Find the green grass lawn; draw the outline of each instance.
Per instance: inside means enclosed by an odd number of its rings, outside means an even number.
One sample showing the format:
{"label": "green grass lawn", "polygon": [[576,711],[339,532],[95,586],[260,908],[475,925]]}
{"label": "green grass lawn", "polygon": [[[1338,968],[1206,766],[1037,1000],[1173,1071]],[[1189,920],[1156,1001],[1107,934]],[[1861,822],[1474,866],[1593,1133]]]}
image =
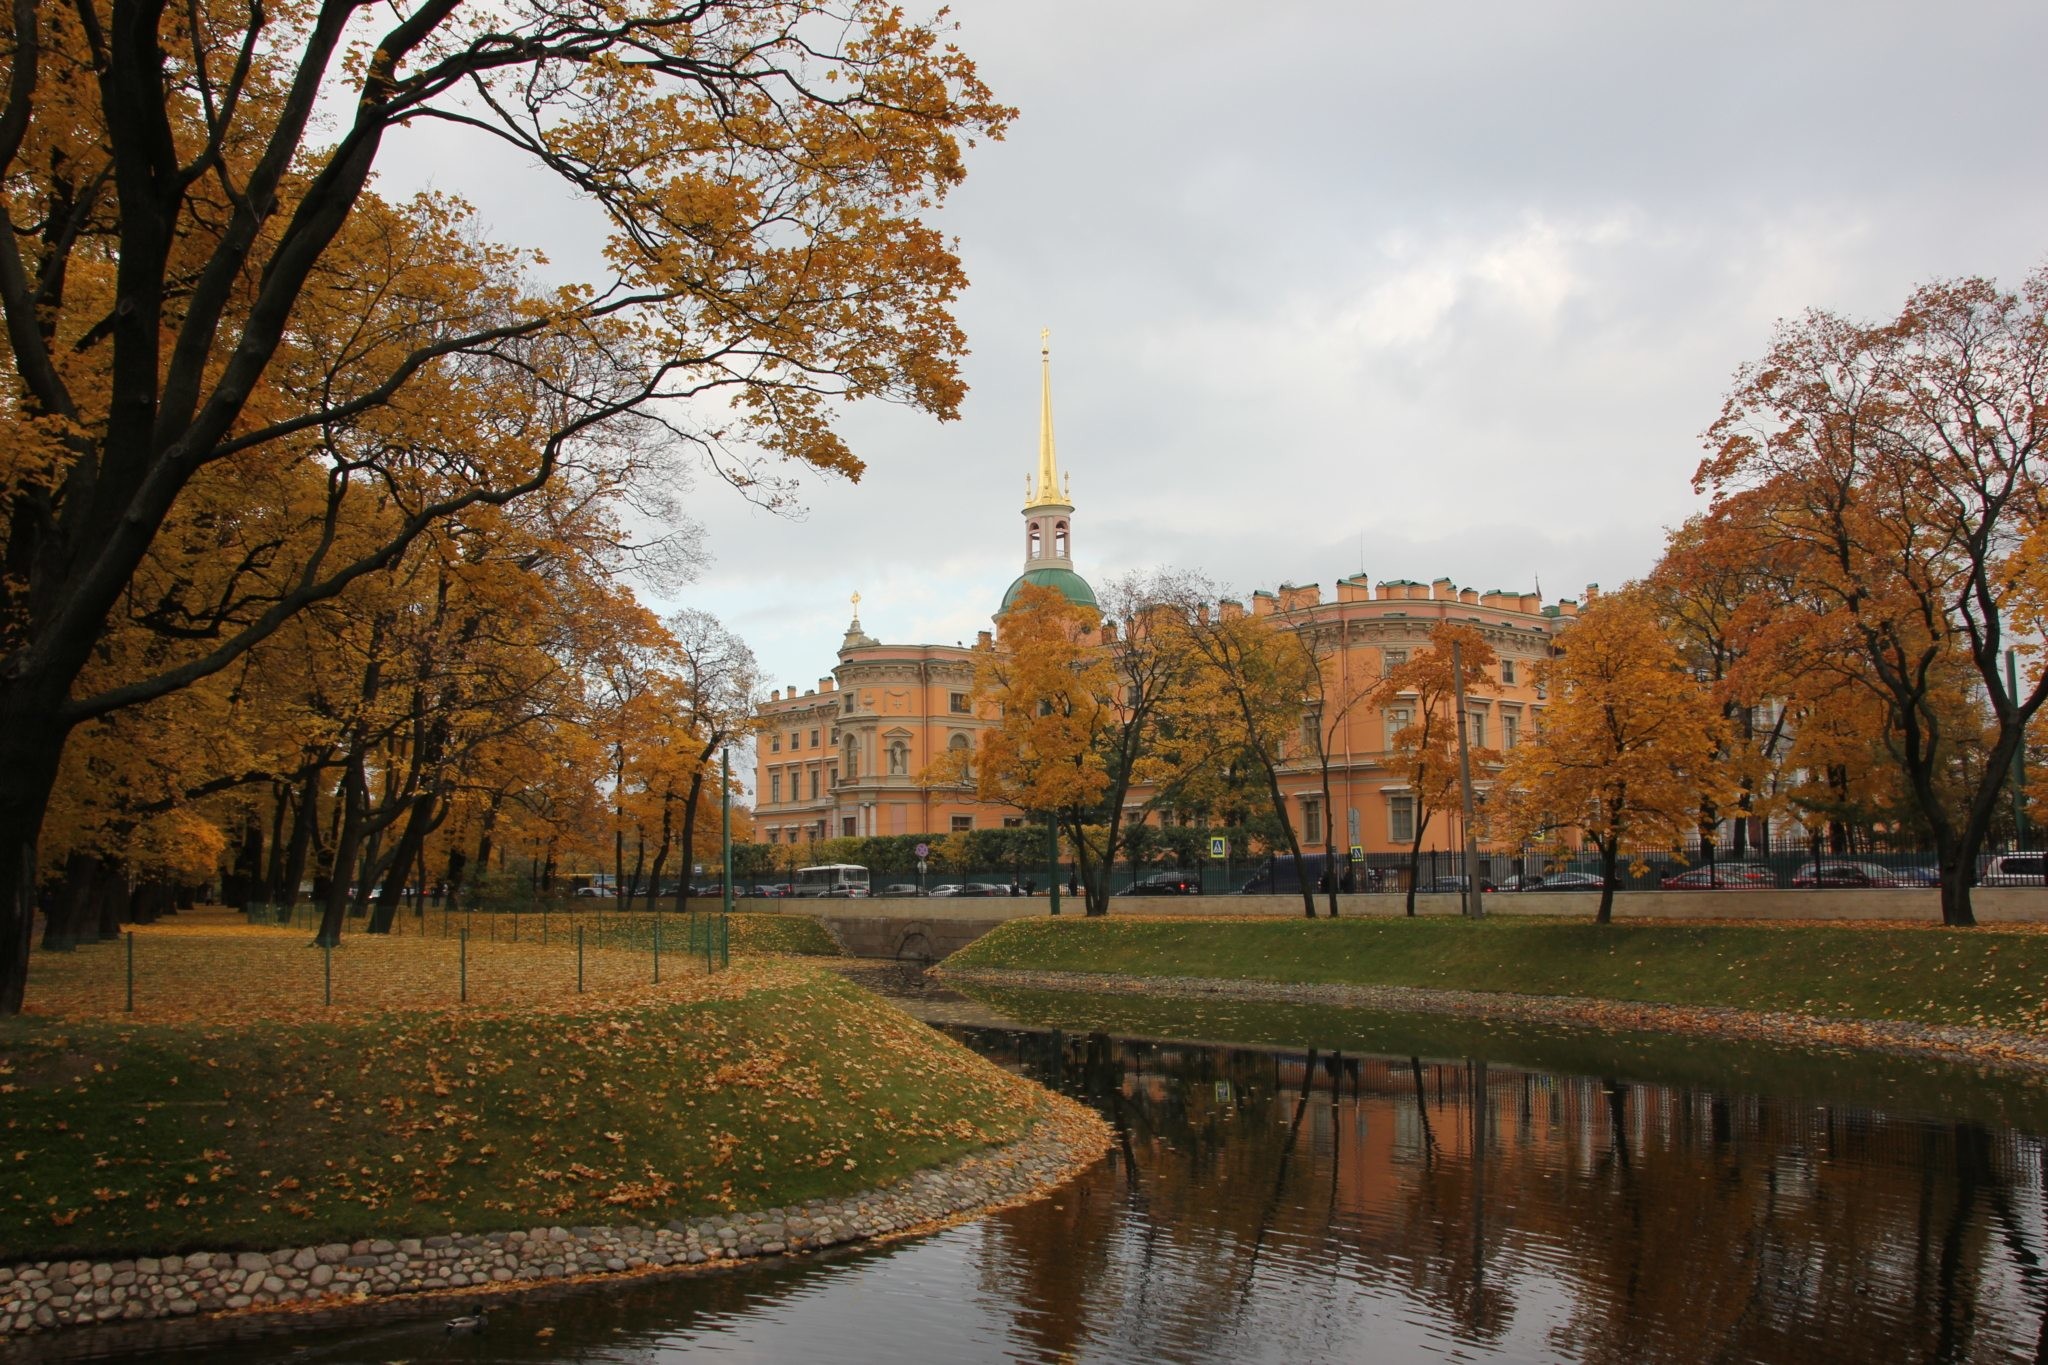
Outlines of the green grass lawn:
{"label": "green grass lawn", "polygon": [[947,966],[1455,989],[1804,1012],[1826,1016],[1975,1025],[2035,1033],[2048,1032],[2048,934],[2027,926],[1962,930],[1862,924],[1594,924],[1581,920],[1497,918],[1474,922],[1456,919],[1202,920],[1103,918],[1010,921],[948,960]]}
{"label": "green grass lawn", "polygon": [[1047,1103],[1044,1094],[829,973],[791,966],[745,970],[736,965],[706,998],[620,1001],[571,996],[559,1005],[498,1011],[388,1012],[214,1025],[25,1016],[0,1025],[0,1260],[290,1246],[356,1238],[627,1221],[649,1223],[716,1209],[755,1208],[856,1191],[1022,1132]]}

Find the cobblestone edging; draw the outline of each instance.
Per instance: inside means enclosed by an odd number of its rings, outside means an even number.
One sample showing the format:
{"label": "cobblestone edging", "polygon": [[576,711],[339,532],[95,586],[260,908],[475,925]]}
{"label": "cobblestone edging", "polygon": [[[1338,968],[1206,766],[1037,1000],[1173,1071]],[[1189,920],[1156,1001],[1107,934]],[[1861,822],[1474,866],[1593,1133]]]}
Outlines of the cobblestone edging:
{"label": "cobblestone edging", "polygon": [[664,1226],[542,1227],[477,1235],[365,1240],[255,1252],[220,1252],[100,1261],[77,1260],[0,1265],[0,1340],[67,1326],[362,1302],[372,1297],[443,1291],[509,1291],[546,1281],[611,1274],[649,1273],[789,1254],[922,1232],[1027,1201],[1063,1183],[1100,1158],[1110,1142],[1107,1127],[1090,1110],[1055,1096],[1053,1113],[1016,1142],[968,1156],[859,1195],[756,1212],[671,1221]]}
{"label": "cobblestone edging", "polygon": [[1684,1033],[1760,1041],[1831,1045],[2048,1073],[2048,1038],[1992,1029],[1886,1020],[1839,1019],[1786,1012],[1749,1011],[1733,1007],[1672,1005],[1587,998],[1404,987],[983,968],[955,969],[936,967],[930,974],[942,980],[1079,993],[1219,997],[1265,1002],[1345,1006],[1535,1022],[1575,1023],[1593,1027]]}

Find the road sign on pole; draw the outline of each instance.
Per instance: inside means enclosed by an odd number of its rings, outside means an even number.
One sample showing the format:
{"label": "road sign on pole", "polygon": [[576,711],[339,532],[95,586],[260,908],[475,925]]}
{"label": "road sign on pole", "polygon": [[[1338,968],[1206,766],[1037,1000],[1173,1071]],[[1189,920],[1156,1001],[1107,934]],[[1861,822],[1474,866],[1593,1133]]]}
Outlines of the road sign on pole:
{"label": "road sign on pole", "polygon": [[927,859],[929,855],[929,844],[921,842],[914,846],[914,855],[921,861]]}
{"label": "road sign on pole", "polygon": [[1213,859],[1221,860],[1228,857],[1228,838],[1224,836],[1211,836],[1209,840],[1209,856]]}
{"label": "road sign on pole", "polygon": [[1349,860],[1353,863],[1361,863],[1365,861],[1365,854],[1362,845],[1352,844],[1349,850]]}

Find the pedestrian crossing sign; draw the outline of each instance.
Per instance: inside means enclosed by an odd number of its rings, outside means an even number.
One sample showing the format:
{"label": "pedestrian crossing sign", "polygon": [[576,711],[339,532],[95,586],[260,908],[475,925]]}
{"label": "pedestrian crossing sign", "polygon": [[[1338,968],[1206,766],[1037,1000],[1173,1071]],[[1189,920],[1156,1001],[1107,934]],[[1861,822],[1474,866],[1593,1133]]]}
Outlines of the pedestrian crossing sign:
{"label": "pedestrian crossing sign", "polygon": [[1362,845],[1352,844],[1349,850],[1349,860],[1353,863],[1361,863],[1365,861],[1365,855]]}
{"label": "pedestrian crossing sign", "polygon": [[1228,841],[1226,836],[1212,836],[1209,841],[1209,856],[1213,859],[1225,859],[1228,855]]}

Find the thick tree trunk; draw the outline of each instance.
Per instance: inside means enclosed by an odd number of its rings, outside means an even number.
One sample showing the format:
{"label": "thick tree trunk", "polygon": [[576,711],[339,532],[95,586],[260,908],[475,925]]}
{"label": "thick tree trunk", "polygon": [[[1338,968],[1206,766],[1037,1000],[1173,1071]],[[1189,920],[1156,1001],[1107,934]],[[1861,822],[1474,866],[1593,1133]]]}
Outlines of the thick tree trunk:
{"label": "thick tree trunk", "polygon": [[19,1014],[24,1000],[34,932],[38,840],[66,738],[63,729],[54,723],[55,706],[43,707],[9,698],[12,703],[0,711],[0,1016]]}
{"label": "thick tree trunk", "polygon": [[1619,839],[1615,838],[1599,844],[1601,855],[1602,879],[1601,897],[1595,921],[1600,924],[1611,923],[1613,898],[1615,893],[1615,875],[1618,865]]}
{"label": "thick tree trunk", "polygon": [[[482,880],[489,875],[495,828],[504,798],[503,792],[494,792],[481,821],[477,852],[473,863],[474,875],[469,878],[469,894],[464,903],[473,906],[481,889]],[[451,897],[457,888],[451,886]]]}
{"label": "thick tree trunk", "polygon": [[1417,809],[1415,830],[1408,857],[1408,884],[1406,898],[1406,915],[1411,918],[1416,915],[1416,898],[1419,880],[1419,869],[1420,852],[1428,821],[1427,810]]}
{"label": "thick tree trunk", "polygon": [[341,785],[341,827],[337,833],[331,875],[326,892],[322,921],[313,946],[338,946],[349,901],[349,877],[356,860],[367,801],[362,762],[359,755],[351,753],[345,768]]}
{"label": "thick tree trunk", "polygon": [[307,773],[298,793],[289,848],[284,861],[282,878],[272,889],[272,903],[283,906],[295,906],[299,897],[299,887],[305,875],[312,843],[317,831],[320,769],[315,767]]}
{"label": "thick tree trunk", "polygon": [[97,885],[102,872],[101,860],[89,854],[75,851],[67,857],[64,877],[47,906],[42,947],[43,951],[71,951],[79,942],[97,938]]}
{"label": "thick tree trunk", "polygon": [[132,917],[132,893],[127,870],[117,862],[106,866],[104,875],[98,883],[96,898],[98,906],[98,928],[100,941],[114,941],[120,938],[122,924]]}
{"label": "thick tree trunk", "polygon": [[291,785],[276,780],[273,784],[273,807],[271,824],[269,857],[264,872],[260,895],[266,904],[277,905],[286,855],[286,822],[288,810],[293,803]]}
{"label": "thick tree trunk", "polygon": [[675,905],[678,913],[687,913],[693,889],[691,884],[695,861],[697,815],[705,777],[703,755],[694,769],[684,804],[679,851],[681,871]]}
{"label": "thick tree trunk", "polygon": [[414,869],[426,838],[436,822],[434,818],[435,794],[431,791],[422,793],[412,799],[406,823],[388,866],[377,904],[366,930],[374,934],[388,934],[401,902],[408,873]]}

